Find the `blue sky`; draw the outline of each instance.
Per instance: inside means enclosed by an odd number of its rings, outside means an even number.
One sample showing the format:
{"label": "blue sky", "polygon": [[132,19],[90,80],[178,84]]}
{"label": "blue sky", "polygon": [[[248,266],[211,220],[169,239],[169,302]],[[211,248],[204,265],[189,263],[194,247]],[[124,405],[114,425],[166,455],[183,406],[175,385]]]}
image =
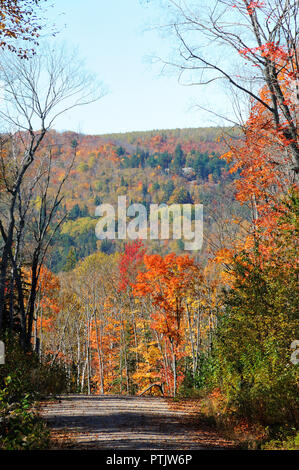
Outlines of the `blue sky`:
{"label": "blue sky", "polygon": [[[139,0],[52,0],[53,7],[48,10],[48,18],[55,23],[59,33],[55,40],[73,46],[77,46],[87,68],[98,76],[108,90],[108,94],[98,102],[73,111],[56,122],[55,128],[59,130],[72,130],[92,134],[170,128],[199,127],[220,124],[215,117],[194,108],[195,103],[207,104],[207,89],[203,87],[186,87],[179,84],[176,73],[161,76],[162,64],[152,64],[150,57],[156,55],[166,57],[171,47],[171,39],[162,38],[157,31],[149,31],[149,27],[158,13],[156,2],[148,4]],[[212,107],[221,101],[225,104],[225,99],[220,90],[213,89],[209,103]]]}

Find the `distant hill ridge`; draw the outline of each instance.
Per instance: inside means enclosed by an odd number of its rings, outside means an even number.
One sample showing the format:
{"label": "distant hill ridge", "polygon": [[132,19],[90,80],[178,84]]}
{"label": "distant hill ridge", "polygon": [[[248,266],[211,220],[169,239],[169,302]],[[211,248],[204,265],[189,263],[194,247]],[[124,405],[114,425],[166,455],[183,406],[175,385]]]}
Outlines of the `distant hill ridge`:
{"label": "distant hill ridge", "polygon": [[[45,145],[50,144],[53,152],[54,162],[52,183],[54,187],[63,177],[66,166],[71,159],[72,154],[76,151],[76,158],[63,191],[64,196],[62,209],[66,215],[66,219],[57,234],[55,242],[55,252],[51,255],[50,267],[56,272],[71,267],[73,263],[98,250],[108,253],[123,250],[119,241],[100,241],[96,239],[94,229],[97,220],[94,216],[96,206],[102,203],[117,205],[118,196],[126,195],[128,204],[135,202],[141,203],[148,207],[152,203],[182,204],[187,203],[204,203],[207,212],[217,198],[216,193],[221,194],[225,188],[229,188],[232,181],[228,165],[220,156],[227,151],[227,142],[231,137],[238,138],[238,129],[209,127],[205,128],[170,129],[95,135],[86,135],[73,132],[62,132],[50,131]],[[176,240],[166,245],[151,246],[151,250],[167,250],[180,252],[181,246]]]}

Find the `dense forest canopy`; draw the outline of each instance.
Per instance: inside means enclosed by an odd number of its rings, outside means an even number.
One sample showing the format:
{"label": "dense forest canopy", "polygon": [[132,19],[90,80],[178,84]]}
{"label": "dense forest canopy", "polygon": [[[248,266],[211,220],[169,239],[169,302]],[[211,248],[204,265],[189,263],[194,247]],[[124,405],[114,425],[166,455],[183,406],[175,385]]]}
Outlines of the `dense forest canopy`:
{"label": "dense forest canopy", "polygon": [[[68,255],[75,256],[77,261],[99,249],[109,253],[120,250],[121,246],[118,242],[104,241],[97,241],[94,231],[96,222],[95,209],[99,204],[109,203],[117,205],[117,196],[126,195],[129,202],[142,203],[149,207],[151,203],[167,203],[171,204],[204,203],[208,222],[208,215],[212,208],[211,203],[217,199],[224,188],[228,194],[233,178],[229,173],[229,165],[219,157],[228,148],[225,140],[229,134],[237,135],[236,129],[199,129],[141,133],[137,133],[138,138],[132,136],[132,132],[121,135],[93,136],[50,132],[45,141],[45,145],[51,146],[53,157],[53,184],[60,180],[72,152],[72,142],[77,141],[76,158],[69,177],[64,186],[64,198],[60,207],[66,217],[53,241],[55,248],[49,255],[47,264],[55,272],[64,270]],[[163,252],[174,249],[179,252],[181,244],[177,241],[168,247],[159,242],[154,249]]]}

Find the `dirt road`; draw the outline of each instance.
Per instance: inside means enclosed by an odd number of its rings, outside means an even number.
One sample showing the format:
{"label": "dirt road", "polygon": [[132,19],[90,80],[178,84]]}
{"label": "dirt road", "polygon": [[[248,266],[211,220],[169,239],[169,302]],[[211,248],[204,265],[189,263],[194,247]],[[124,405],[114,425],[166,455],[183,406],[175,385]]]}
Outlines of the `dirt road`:
{"label": "dirt road", "polygon": [[41,414],[51,427],[52,436],[59,446],[76,449],[153,450],[169,450],[220,449],[233,447],[234,443],[221,437],[214,431],[200,424],[195,414],[186,407],[174,409],[165,398],[112,396],[90,396],[74,395],[62,397],[58,401],[45,403],[42,407]]}

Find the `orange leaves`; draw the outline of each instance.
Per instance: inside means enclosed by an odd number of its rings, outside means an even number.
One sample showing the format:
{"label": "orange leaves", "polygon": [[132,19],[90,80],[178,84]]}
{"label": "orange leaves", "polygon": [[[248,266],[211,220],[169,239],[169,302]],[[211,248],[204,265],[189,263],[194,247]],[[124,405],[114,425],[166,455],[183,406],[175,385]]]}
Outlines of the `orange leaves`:
{"label": "orange leaves", "polygon": [[229,249],[224,248],[220,250],[219,249],[215,257],[215,261],[219,263],[225,263],[230,264],[233,258],[233,250],[229,250]]}
{"label": "orange leaves", "polygon": [[[290,171],[292,164],[292,155],[289,147],[291,140],[286,138],[284,124],[277,129],[271,115],[258,101],[252,107],[243,142],[238,145],[232,145],[230,151],[221,157],[234,164],[229,172],[239,172],[240,176],[235,183],[237,191],[236,198],[242,204],[249,204],[252,208],[255,230],[258,226],[261,230],[270,232],[269,228],[273,229],[282,212],[281,197],[292,185],[292,175]],[[264,101],[270,102],[269,92],[265,87],[260,94]],[[284,86],[285,80],[280,86]]]}
{"label": "orange leaves", "polygon": [[195,279],[200,279],[201,275],[198,268],[194,263],[194,260],[187,255],[181,256],[177,256],[172,253],[162,257],[159,255],[144,255],[144,262],[147,271],[138,274],[136,283],[133,287],[133,292],[135,296],[149,296],[151,300],[154,310],[151,327],[156,331],[169,339],[178,345],[180,341],[181,335],[180,327],[185,308],[183,302]]}
{"label": "orange leaves", "polygon": [[1,21],[0,24],[0,48],[9,50],[10,52],[14,52],[22,58],[28,58],[28,50],[14,44],[9,40],[21,39],[30,42],[37,46],[37,39],[41,30],[40,21],[36,16],[36,12],[40,2],[33,0],[0,0]]}
{"label": "orange leaves", "polygon": [[52,331],[54,327],[54,325],[53,318],[44,318],[41,320],[40,316],[37,320],[37,329],[40,330],[40,328],[43,328],[44,331]]}
{"label": "orange leaves", "polygon": [[44,266],[42,266],[40,275],[39,280],[39,288],[41,296],[40,305],[42,307],[50,310],[52,313],[57,314],[60,310],[60,308],[57,297],[56,295],[60,287],[60,283],[58,277],[56,276],[49,270]]}
{"label": "orange leaves", "polygon": [[173,253],[172,253],[165,256],[164,258],[159,255],[144,255],[144,263],[147,271],[143,273],[139,273],[137,277],[137,282],[134,286],[134,295],[138,295],[151,294],[157,303],[162,293],[164,298],[165,299],[173,300],[177,295],[180,296],[197,270],[196,266],[194,264],[194,260],[187,255],[181,256],[177,256]]}
{"label": "orange leaves", "polygon": [[288,55],[282,47],[277,44],[273,42],[270,42],[254,48],[246,48],[239,51],[240,54],[245,56],[259,52],[261,56],[267,58],[271,60],[286,60],[288,59]]}
{"label": "orange leaves", "polygon": [[[274,121],[273,116],[260,102],[253,103],[244,135],[244,140],[232,145],[229,152],[221,157],[234,164],[230,172],[238,172],[240,176],[234,183],[237,191],[236,198],[242,204],[246,204],[251,210],[251,227],[244,239],[243,246],[237,247],[231,252],[223,250],[217,254],[215,261],[231,266],[234,259],[242,266],[242,261],[238,253],[243,252],[248,262],[244,268],[244,272],[250,272],[250,266],[257,266],[261,269],[270,263],[277,264],[278,259],[281,265],[285,264],[283,260],[287,258],[286,248],[281,242],[287,229],[293,230],[292,224],[282,226],[282,220],[287,214],[285,203],[288,194],[296,192],[297,188],[293,181],[294,174],[291,170],[294,166],[292,144],[296,144],[295,139],[291,139],[288,132],[289,124],[283,112],[283,106],[280,102],[279,115],[280,124]],[[279,83],[284,96],[284,103],[288,103],[290,111],[295,110],[295,102],[291,94],[291,78],[288,72],[290,70],[285,66],[280,74]],[[276,62],[282,64],[284,59],[283,52],[277,49],[276,45],[270,44],[266,48],[262,48],[264,57],[275,56]],[[272,106],[270,92],[266,86],[260,91],[260,96],[263,101]]]}

